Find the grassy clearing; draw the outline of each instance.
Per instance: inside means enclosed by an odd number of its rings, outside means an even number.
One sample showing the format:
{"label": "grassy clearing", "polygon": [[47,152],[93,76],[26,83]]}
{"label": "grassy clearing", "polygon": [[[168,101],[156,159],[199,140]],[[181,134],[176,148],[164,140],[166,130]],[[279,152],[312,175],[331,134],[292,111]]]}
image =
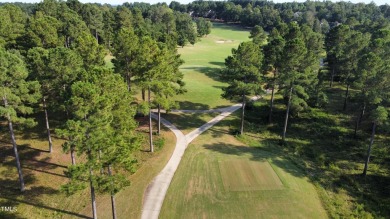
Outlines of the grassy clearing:
{"label": "grassy clearing", "polygon": [[240,42],[249,40],[249,32],[239,27],[226,25],[219,23],[213,23],[213,28],[211,34],[204,38],[201,38],[200,41],[193,46],[191,45],[179,49],[178,51],[182,58],[185,62],[180,69],[184,74],[184,80],[186,83],[186,88],[188,91],[186,94],[175,97],[175,100],[179,101],[180,109],[207,109],[230,105],[231,102],[221,98],[222,91],[221,88],[227,85],[219,81],[219,69],[224,66],[224,59],[230,54],[232,48],[237,48]]}
{"label": "grassy clearing", "polygon": [[[35,128],[17,132],[17,141],[22,164],[23,172],[26,184],[26,191],[22,194],[20,193],[15,162],[12,149],[9,138],[7,127],[3,123],[1,131],[0,159],[1,163],[0,170],[0,206],[6,206],[17,207],[17,212],[10,212],[0,211],[0,218],[87,218],[91,217],[89,188],[74,195],[67,197],[59,191],[61,185],[67,181],[64,172],[70,163],[70,155],[62,153],[61,145],[64,141],[53,137],[54,151],[52,154],[47,153],[48,145],[42,118],[38,117],[39,125]],[[165,146],[152,155],[147,152],[148,148],[147,140],[145,141],[144,148],[135,155],[138,161],[138,170],[132,175],[129,174],[129,178],[132,184],[128,187],[116,195],[117,205],[117,213],[120,218],[139,218],[141,213],[143,192],[148,184],[157,173],[162,169],[171,156],[176,140],[174,135],[168,129],[163,129],[162,136],[165,140]],[[111,213],[110,200],[108,196],[98,195],[97,198],[98,212],[98,216],[104,218],[111,218]],[[146,133],[146,126],[141,126],[140,133]]]}
{"label": "grassy clearing", "polygon": [[[300,169],[281,155],[245,145],[228,133],[238,119],[238,112],[207,131],[196,139],[188,148],[174,177],[165,200],[160,214],[160,218],[294,218],[327,218],[326,213],[322,206],[314,186]],[[240,164],[245,168],[233,170],[244,177],[224,177],[222,172],[226,172],[227,168],[232,168],[231,163]],[[263,168],[268,171],[262,175],[268,178],[261,181],[261,176],[253,176],[258,170]],[[269,189],[259,188],[250,188],[252,182],[258,186],[262,183],[269,185]],[[232,191],[232,189],[226,189],[226,185],[235,184],[240,191]]]}
{"label": "grassy clearing", "polygon": [[162,114],[162,117],[166,119],[173,124],[185,134],[187,134],[199,127],[208,122],[215,117],[221,113],[170,113],[168,114]]}

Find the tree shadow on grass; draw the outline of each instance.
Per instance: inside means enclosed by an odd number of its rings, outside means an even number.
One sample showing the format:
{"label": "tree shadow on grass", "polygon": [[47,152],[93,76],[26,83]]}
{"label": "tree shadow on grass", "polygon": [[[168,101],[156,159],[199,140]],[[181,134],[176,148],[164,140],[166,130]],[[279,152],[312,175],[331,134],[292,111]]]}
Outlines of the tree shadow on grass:
{"label": "tree shadow on grass", "polygon": [[[362,174],[358,173],[359,174],[345,174],[341,175],[338,179],[333,181],[333,189],[337,192],[342,190],[347,192],[349,196],[353,197],[357,203],[364,203],[363,207],[366,211],[373,212],[371,211],[381,213],[373,217],[380,217],[387,218],[390,213],[390,176],[382,175],[368,174],[365,178]],[[358,187],[361,191],[356,191]]]}
{"label": "tree shadow on grass", "polygon": [[14,128],[15,129],[15,133],[19,135],[24,139],[47,139],[47,131],[46,127],[45,118],[43,114],[44,113],[40,111],[36,113],[29,116],[29,117],[34,119],[37,123],[35,126],[31,127],[26,127],[20,126],[19,128],[16,124]]}
{"label": "tree shadow on grass", "polygon": [[6,204],[7,203],[9,203],[9,205],[17,207],[17,205],[22,204],[34,206],[34,207],[49,210],[53,212],[58,212],[72,216],[79,218],[83,218],[90,219],[91,217],[73,212],[52,207],[46,205],[40,202],[35,201],[31,201],[30,199],[23,200],[19,199],[14,196],[6,197],[8,196],[2,196],[2,198],[7,200]]}
{"label": "tree shadow on grass", "polygon": [[201,66],[203,67],[185,67],[181,69],[185,70],[189,70],[196,71],[202,73],[211,79],[215,81],[222,82],[224,81],[221,78],[221,69],[218,67],[205,67]]}
{"label": "tree shadow on grass", "polygon": [[[0,181],[0,206],[9,206],[18,208],[20,204],[30,205],[39,208],[41,208],[56,212],[67,214],[81,218],[89,218],[89,217],[72,212],[56,208],[49,206],[41,201],[41,196],[46,195],[55,195],[59,193],[59,191],[50,187],[42,186],[28,186],[24,192],[20,192],[19,186],[19,182],[17,180],[6,178],[2,178]],[[36,179],[35,178],[30,178],[31,174],[30,176],[24,167],[24,178],[27,185],[33,185]],[[9,216],[13,218],[20,218],[17,212],[9,212],[4,215]],[[10,170],[4,170],[5,172]]]}
{"label": "tree shadow on grass", "polygon": [[221,67],[225,67],[225,63],[223,62],[217,62],[211,61],[213,62],[209,62],[209,64],[214,65]]}
{"label": "tree shadow on grass", "polygon": [[[8,142],[8,144],[0,146],[0,160],[2,164],[1,166],[0,179],[0,206],[7,206],[19,208],[22,205],[29,205],[48,210],[52,212],[58,212],[80,218],[90,218],[90,217],[76,213],[53,207],[48,203],[43,203],[43,196],[55,196],[60,194],[59,190],[52,187],[42,185],[38,180],[37,176],[43,174],[49,174],[56,177],[66,177],[48,170],[58,170],[58,168],[64,169],[66,167],[62,165],[50,162],[50,158],[46,157],[44,158],[40,158],[43,152],[41,150],[33,148],[28,144],[18,145],[18,150],[21,162],[23,177],[25,182],[26,188],[25,192],[20,192],[20,184],[19,184],[15,158],[12,146]],[[17,211],[15,212],[0,212],[0,218],[21,218]],[[35,215],[31,215],[32,218]]]}
{"label": "tree shadow on grass", "polygon": [[243,27],[239,24],[235,22],[222,22],[224,23],[217,22],[213,22],[213,28],[227,30],[237,32],[248,31],[247,29]]}
{"label": "tree shadow on grass", "polygon": [[[189,132],[193,130],[194,129],[198,128],[208,122],[209,118],[208,116],[205,117],[205,114],[201,113],[169,113],[161,116],[176,126],[177,128],[183,132]],[[220,113],[207,113],[206,115],[211,115],[212,118]]]}
{"label": "tree shadow on grass", "polygon": [[192,110],[206,110],[211,108],[208,105],[200,103],[195,103],[188,101],[178,101],[179,107],[179,109]]}
{"label": "tree shadow on grass", "polygon": [[227,86],[216,86],[214,85],[213,87],[218,89],[222,89],[221,90]]}
{"label": "tree shadow on grass", "polygon": [[229,131],[224,129],[219,126],[214,126],[212,127],[208,130],[214,138],[222,137],[223,135],[230,134],[230,132]]}

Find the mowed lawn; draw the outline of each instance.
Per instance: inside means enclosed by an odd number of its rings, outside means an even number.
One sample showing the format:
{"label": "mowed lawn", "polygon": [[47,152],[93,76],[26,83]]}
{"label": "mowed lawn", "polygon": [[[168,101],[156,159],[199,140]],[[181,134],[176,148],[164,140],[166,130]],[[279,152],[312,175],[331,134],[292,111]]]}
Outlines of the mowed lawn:
{"label": "mowed lawn", "polygon": [[178,49],[178,51],[185,63],[180,68],[184,75],[184,80],[186,84],[187,93],[175,97],[175,100],[179,101],[180,107],[182,109],[207,109],[230,105],[231,102],[222,98],[221,97],[222,92],[221,88],[226,86],[226,84],[219,81],[219,69],[224,66],[224,61],[227,56],[231,54],[231,49],[238,47],[239,43],[250,40],[249,38],[249,31],[236,26],[232,26],[220,23],[213,23],[213,27],[211,33],[206,37],[201,38],[194,46],[188,44],[186,47]]}
{"label": "mowed lawn", "polygon": [[189,145],[170,186],[160,214],[160,218],[328,218],[314,187],[300,170],[294,164],[278,155],[261,149],[246,146],[231,135],[227,134],[231,120],[238,120],[236,113],[197,138],[193,143]]}

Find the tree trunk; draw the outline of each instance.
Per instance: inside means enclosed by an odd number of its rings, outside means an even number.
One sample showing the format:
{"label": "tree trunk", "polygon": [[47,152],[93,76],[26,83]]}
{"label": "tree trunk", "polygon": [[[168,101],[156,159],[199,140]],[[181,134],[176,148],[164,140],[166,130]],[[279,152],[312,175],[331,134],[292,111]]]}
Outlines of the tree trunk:
{"label": "tree trunk", "polygon": [[269,119],[269,123],[272,123],[272,114],[273,110],[274,96],[275,84],[277,69],[275,69],[273,82],[271,95],[270,106]]}
{"label": "tree trunk", "polygon": [[367,157],[365,163],[364,169],[363,171],[363,175],[366,176],[369,162],[371,153],[372,146],[374,141],[376,125],[376,122],[373,122],[372,129],[372,133],[369,147],[367,153]]}
{"label": "tree trunk", "polygon": [[330,88],[332,88],[334,79],[334,73],[335,71],[333,66],[332,70],[330,84]]}
{"label": "tree trunk", "polygon": [[[99,149],[98,154],[98,159],[100,162],[101,158],[101,149]],[[104,167],[101,167],[100,170],[100,174],[104,174]]]}
{"label": "tree trunk", "polygon": [[126,79],[128,91],[132,90],[131,89],[131,81],[130,83],[131,75],[128,73],[127,72]]}
{"label": "tree trunk", "polygon": [[92,179],[92,175],[93,175],[92,169],[90,169],[90,185],[91,195],[92,209],[93,215],[93,219],[97,219],[96,200],[95,195],[95,189],[93,185]]}
{"label": "tree trunk", "polygon": [[356,139],[357,133],[357,129],[358,131],[359,126],[361,123],[363,117],[365,113],[366,104],[364,102],[362,110],[359,117],[357,118],[355,126],[354,136]]}
{"label": "tree trunk", "polygon": [[95,32],[95,37],[98,43],[99,43],[98,37],[98,33],[96,29]]}
{"label": "tree trunk", "polygon": [[[111,193],[111,201],[112,209],[113,219],[116,219],[116,209],[115,200],[114,193]],[[108,175],[111,176],[112,176],[111,170],[111,166],[109,164],[108,167]]]}
{"label": "tree trunk", "polygon": [[289,95],[288,103],[286,112],[285,121],[284,127],[283,131],[282,140],[285,141],[286,134],[288,122],[289,114],[291,103],[292,95],[293,87],[291,84]]}
{"label": "tree trunk", "polygon": [[244,121],[245,111],[246,101],[246,97],[244,93],[242,96],[242,109],[241,122],[240,135],[243,135],[244,129]]}
{"label": "tree trunk", "polygon": [[[18,173],[19,177],[20,187],[21,192],[24,192],[25,190],[24,180],[23,177],[22,170],[18,153],[16,141],[15,137],[12,123],[10,115],[8,113],[7,117],[9,128],[10,133],[11,137],[11,141],[13,146],[13,149],[15,154],[15,158],[17,166]],[[7,108],[8,104],[6,97],[3,97],[3,100],[5,108]]]}
{"label": "tree trunk", "polygon": [[145,101],[145,89],[142,89],[141,93],[142,95],[142,100]]}
{"label": "tree trunk", "polygon": [[49,151],[51,154],[52,150],[52,142],[50,130],[49,121],[47,110],[46,101],[45,96],[43,99],[43,105],[45,116],[45,120],[47,132],[49,145]]}
{"label": "tree trunk", "polygon": [[[152,118],[151,114],[152,115],[151,109],[149,106],[149,136],[150,148],[150,152],[154,152],[153,142],[152,135]],[[149,86],[148,91],[148,101],[150,107],[151,101],[151,91]]]}
{"label": "tree trunk", "polygon": [[72,165],[76,165],[75,155],[74,146],[72,145],[70,149],[70,150],[71,157]]}
{"label": "tree trunk", "polygon": [[345,95],[344,103],[343,110],[345,111],[347,108],[347,101],[349,93],[349,89],[350,85],[348,83],[347,88]]}
{"label": "tree trunk", "polygon": [[157,134],[160,135],[161,127],[161,107],[159,103],[158,106],[158,129]]}

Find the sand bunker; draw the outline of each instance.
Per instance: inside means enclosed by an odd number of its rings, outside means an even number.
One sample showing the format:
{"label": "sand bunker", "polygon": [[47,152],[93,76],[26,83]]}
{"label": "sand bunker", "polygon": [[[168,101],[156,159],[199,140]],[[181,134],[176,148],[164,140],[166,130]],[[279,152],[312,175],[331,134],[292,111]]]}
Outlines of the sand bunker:
{"label": "sand bunker", "polygon": [[232,40],[216,40],[218,41],[214,41],[219,44],[227,43],[231,43],[234,41]]}

